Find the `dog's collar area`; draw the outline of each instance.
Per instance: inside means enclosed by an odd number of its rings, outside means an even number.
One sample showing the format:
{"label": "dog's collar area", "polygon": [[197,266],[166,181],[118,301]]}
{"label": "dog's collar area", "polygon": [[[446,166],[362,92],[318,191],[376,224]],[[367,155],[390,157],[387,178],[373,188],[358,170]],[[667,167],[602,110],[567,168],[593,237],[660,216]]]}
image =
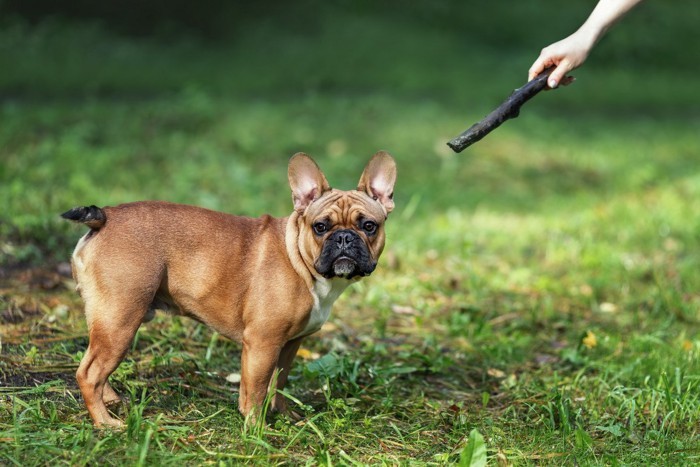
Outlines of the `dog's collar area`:
{"label": "dog's collar area", "polygon": [[302,331],[292,338],[303,337],[317,332],[329,318],[332,307],[334,303],[340,295],[353,281],[338,277],[331,279],[320,277],[315,279],[312,289],[310,291],[314,301],[313,306],[309,313],[308,323]]}

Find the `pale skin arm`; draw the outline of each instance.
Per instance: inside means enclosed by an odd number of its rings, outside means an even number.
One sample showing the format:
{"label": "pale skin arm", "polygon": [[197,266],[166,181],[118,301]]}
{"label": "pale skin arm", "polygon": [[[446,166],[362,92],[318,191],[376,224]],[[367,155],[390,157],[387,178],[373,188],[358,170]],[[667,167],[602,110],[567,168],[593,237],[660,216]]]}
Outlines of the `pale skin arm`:
{"label": "pale skin arm", "polygon": [[549,77],[548,84],[549,88],[556,88],[559,84],[566,85],[574,79],[566,76],[567,73],[581,65],[587,58],[592,48],[613,25],[642,0],[600,0],[588,18],[578,30],[569,36],[544,48],[529,70],[527,80],[531,80],[551,65],[556,67]]}

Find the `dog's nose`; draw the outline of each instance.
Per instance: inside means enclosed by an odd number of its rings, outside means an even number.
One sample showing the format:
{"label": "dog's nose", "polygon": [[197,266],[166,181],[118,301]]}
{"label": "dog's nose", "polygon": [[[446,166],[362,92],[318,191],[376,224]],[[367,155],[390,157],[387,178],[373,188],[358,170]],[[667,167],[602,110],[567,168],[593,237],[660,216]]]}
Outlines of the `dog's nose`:
{"label": "dog's nose", "polygon": [[349,247],[353,242],[356,236],[352,232],[348,231],[339,231],[336,235],[335,241],[340,249],[344,249]]}

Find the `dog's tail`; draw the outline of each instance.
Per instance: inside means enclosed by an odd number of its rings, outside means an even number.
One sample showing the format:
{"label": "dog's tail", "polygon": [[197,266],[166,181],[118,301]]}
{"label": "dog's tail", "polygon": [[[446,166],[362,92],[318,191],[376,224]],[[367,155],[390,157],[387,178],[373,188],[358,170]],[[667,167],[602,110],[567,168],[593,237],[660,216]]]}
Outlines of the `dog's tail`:
{"label": "dog's tail", "polygon": [[105,224],[106,220],[105,212],[100,208],[94,205],[89,206],[77,207],[61,214],[61,217],[76,222],[82,223],[93,229],[99,229]]}

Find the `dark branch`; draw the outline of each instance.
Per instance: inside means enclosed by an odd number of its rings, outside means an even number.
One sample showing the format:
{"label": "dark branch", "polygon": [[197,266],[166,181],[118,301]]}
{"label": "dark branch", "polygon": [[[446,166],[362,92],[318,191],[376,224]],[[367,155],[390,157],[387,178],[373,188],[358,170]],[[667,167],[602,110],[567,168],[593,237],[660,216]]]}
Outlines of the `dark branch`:
{"label": "dark branch", "polygon": [[449,141],[447,145],[456,152],[458,153],[480,140],[507,120],[518,116],[520,109],[524,104],[538,93],[547,87],[547,79],[554,67],[550,67],[520,88],[514,90],[512,94],[498,107],[479,122],[475,124],[455,138]]}

